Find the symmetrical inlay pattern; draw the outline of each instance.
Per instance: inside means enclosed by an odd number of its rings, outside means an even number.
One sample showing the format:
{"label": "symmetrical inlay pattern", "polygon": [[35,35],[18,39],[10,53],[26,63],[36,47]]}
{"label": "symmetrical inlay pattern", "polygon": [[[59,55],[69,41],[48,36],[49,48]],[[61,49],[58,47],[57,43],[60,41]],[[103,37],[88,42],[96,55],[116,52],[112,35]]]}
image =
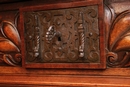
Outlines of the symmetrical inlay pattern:
{"label": "symmetrical inlay pattern", "polygon": [[86,63],[92,62],[99,63],[100,59],[99,54],[100,56],[99,43],[99,38],[98,19],[98,7],[96,6],[86,6],[88,7],[73,8],[65,9],[53,10],[43,11],[29,12],[25,12],[24,15],[25,34],[26,52],[26,62],[47,62],[45,63],[54,62],[61,63],[61,62],[65,63],[66,62],[88,62]]}

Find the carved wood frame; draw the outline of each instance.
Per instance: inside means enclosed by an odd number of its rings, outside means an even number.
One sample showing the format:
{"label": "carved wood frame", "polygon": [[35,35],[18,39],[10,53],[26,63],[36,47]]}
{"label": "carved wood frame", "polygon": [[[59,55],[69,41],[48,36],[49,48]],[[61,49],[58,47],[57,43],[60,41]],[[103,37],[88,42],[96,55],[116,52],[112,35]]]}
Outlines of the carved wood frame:
{"label": "carved wood frame", "polygon": [[[21,29],[20,29],[22,45],[21,47],[22,53],[22,66],[26,68],[78,68],[93,69],[102,69],[106,68],[106,62],[105,51],[105,47],[104,38],[105,40],[104,31],[104,24],[103,20],[104,15],[103,0],[92,0],[90,1],[79,1],[71,3],[62,3],[62,5],[60,4],[51,4],[42,6],[38,6],[28,7],[20,8],[20,19]],[[24,22],[23,13],[29,11],[44,10],[56,9],[65,8],[79,7],[82,6],[88,6],[91,5],[97,5],[98,7],[98,17],[99,33],[100,35],[99,40],[100,46],[99,44],[100,50],[100,63],[85,63],[87,64],[83,63],[41,63],[43,64],[39,63],[35,63],[27,64],[25,61],[26,54],[25,53],[25,48],[26,44],[25,46],[24,31]]]}

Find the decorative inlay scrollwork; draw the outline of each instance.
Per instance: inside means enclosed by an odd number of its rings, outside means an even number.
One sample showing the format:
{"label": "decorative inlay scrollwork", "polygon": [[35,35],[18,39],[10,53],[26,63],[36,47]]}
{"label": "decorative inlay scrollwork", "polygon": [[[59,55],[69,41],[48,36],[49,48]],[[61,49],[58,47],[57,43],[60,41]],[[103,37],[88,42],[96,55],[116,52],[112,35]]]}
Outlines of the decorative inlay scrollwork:
{"label": "decorative inlay scrollwork", "polygon": [[[99,45],[99,38],[98,19],[98,6],[89,6],[85,7],[73,8],[66,9],[52,10],[44,11],[28,12],[24,12],[25,35],[26,51],[26,62],[30,62],[49,63],[79,63],[86,62],[84,63],[92,62],[99,63],[100,61],[99,52],[100,54]],[[37,52],[33,49],[35,48],[37,47],[38,52]],[[37,57],[33,55],[35,55],[35,53],[39,53]]]}

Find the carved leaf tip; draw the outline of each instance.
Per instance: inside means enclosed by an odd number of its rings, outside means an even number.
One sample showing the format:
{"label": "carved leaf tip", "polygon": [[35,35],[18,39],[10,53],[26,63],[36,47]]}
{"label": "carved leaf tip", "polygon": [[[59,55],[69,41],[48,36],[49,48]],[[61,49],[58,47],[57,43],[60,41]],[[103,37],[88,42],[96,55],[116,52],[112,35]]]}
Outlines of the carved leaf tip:
{"label": "carved leaf tip", "polygon": [[130,26],[130,13],[124,14],[123,12],[120,16],[122,17],[117,17],[114,22],[112,26],[111,33],[110,31],[109,44],[109,49],[112,50],[115,45],[118,44],[119,44],[120,41],[117,41],[121,39],[119,38],[121,38],[125,35],[126,35],[129,30]]}
{"label": "carved leaf tip", "polygon": [[14,52],[20,52],[20,50],[10,41],[9,40],[2,37],[0,37],[0,51],[5,53]]}
{"label": "carved leaf tip", "polygon": [[20,48],[21,41],[20,38],[19,34],[14,24],[8,21],[3,21],[2,26],[1,32],[2,31],[4,35],[4,36],[8,38],[10,40],[17,46]]}

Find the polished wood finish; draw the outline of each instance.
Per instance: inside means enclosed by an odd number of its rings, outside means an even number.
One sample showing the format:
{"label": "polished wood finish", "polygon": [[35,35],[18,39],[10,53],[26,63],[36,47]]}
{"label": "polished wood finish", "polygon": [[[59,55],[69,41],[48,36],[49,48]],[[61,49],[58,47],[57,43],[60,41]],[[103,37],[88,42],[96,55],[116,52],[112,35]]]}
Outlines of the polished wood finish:
{"label": "polished wood finish", "polygon": [[[112,0],[112,1],[110,0],[106,6],[105,13],[106,16],[105,17],[106,21],[105,19],[106,29],[106,39],[107,43],[106,44],[106,48],[108,52],[106,58],[107,56],[107,62],[108,66],[113,67],[128,67],[129,65],[129,46],[130,48],[129,42],[130,44],[129,37],[129,26],[130,28],[129,21],[130,13],[128,5],[129,5],[129,1],[127,0],[123,2],[119,0],[120,1],[114,0],[116,1]],[[121,5],[121,9],[120,7]]]}
{"label": "polished wood finish", "polygon": [[3,70],[3,67],[0,67],[1,70],[0,75],[1,79],[0,80],[0,86],[5,86],[22,87],[40,87],[45,86],[58,87],[56,86],[63,87],[65,86],[70,87],[90,87],[128,87],[130,86],[129,79],[130,81],[129,75],[130,77],[130,70],[128,69],[118,68],[114,68],[103,70],[87,70],[83,69],[79,70],[75,69],[71,70],[65,69],[26,69],[19,67],[5,67]]}
{"label": "polished wood finish", "polygon": [[[119,77],[119,78],[115,76],[115,77],[108,76],[110,77],[104,76],[100,77],[100,76],[73,76],[75,75],[71,76],[65,75],[64,76],[58,75],[48,75],[50,76],[46,75],[42,77],[41,75],[40,77],[35,75],[36,76],[19,76],[19,79],[17,76],[13,76],[13,79],[12,76],[8,76],[9,79],[5,80],[5,82],[4,82],[0,80],[0,84],[1,83],[3,84],[0,86],[5,86],[5,84],[8,84],[9,86],[22,87],[44,87],[42,86],[47,87],[65,87],[63,86],[72,87],[129,87],[129,78]],[[1,76],[1,79],[7,78],[7,76]],[[25,78],[26,80],[28,82],[25,82]],[[13,82],[12,84],[12,80],[14,80]],[[125,83],[124,81],[125,78]],[[108,79],[105,79],[106,78]]]}
{"label": "polished wood finish", "polygon": [[[18,14],[19,14],[19,9],[24,7],[25,8],[38,6],[52,4],[56,4],[60,3],[60,5],[65,4],[63,3],[68,3],[73,6],[73,4],[71,3],[77,2],[88,1],[93,2],[90,4],[97,3],[97,0],[63,0],[41,0],[38,2],[34,0],[21,1],[17,0],[10,0],[13,2],[11,2],[7,0],[2,0],[0,3],[0,25],[1,29],[0,36],[0,42],[1,46],[0,53],[0,86],[3,87],[59,87],[112,87],[130,87],[130,72],[129,65],[130,67],[129,58],[129,26],[129,19],[130,15],[129,11],[130,7],[129,8],[130,3],[129,0],[104,0],[104,11],[105,33],[103,33],[105,36],[106,57],[107,63],[106,62],[107,68],[105,69],[81,69],[83,68],[78,69],[74,68],[68,69],[63,67],[59,69],[54,68],[41,68],[37,69],[33,68],[31,69],[27,69],[21,66],[21,48],[22,50],[21,44],[18,43],[21,41],[21,38],[17,38],[24,32],[21,29],[21,25],[19,21],[20,21]],[[117,67],[119,68],[114,68]]]}

